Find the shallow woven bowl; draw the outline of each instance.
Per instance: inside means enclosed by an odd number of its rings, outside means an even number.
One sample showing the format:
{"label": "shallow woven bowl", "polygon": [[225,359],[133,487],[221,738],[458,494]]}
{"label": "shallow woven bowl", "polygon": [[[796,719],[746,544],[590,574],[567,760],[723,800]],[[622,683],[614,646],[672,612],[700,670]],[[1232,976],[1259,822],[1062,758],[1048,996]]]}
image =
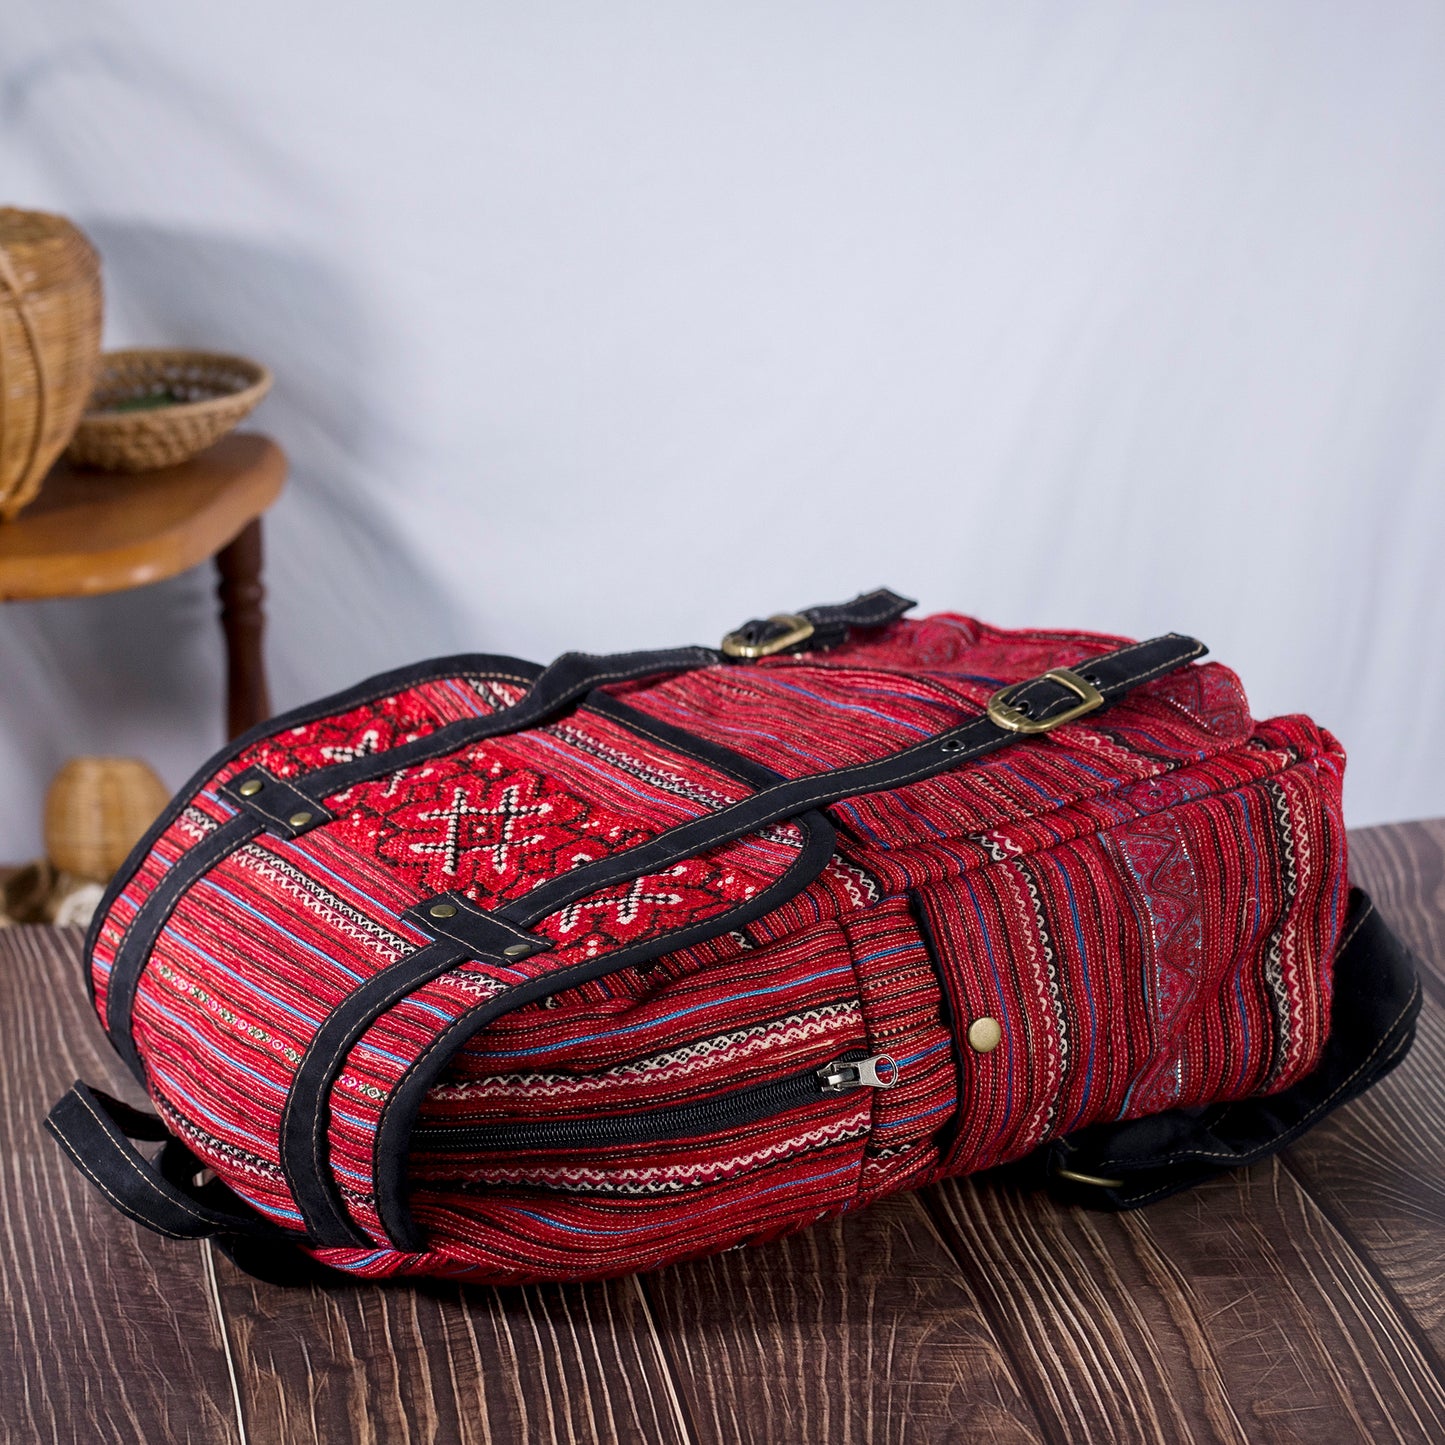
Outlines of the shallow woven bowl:
{"label": "shallow woven bowl", "polygon": [[[102,354],[91,399],[66,453],[76,463],[110,470],[143,471],[178,464],[204,450],[239,424],[269,391],[273,379],[268,368],[242,357],[214,353],[160,349],[132,349]],[[163,398],[177,399],[150,409],[126,410],[125,406]]]}

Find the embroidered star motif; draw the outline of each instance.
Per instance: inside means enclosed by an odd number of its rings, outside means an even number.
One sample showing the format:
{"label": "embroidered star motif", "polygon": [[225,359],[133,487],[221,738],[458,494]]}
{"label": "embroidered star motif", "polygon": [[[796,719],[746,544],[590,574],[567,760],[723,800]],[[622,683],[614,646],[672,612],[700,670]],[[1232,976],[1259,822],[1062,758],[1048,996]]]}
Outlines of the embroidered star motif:
{"label": "embroidered star motif", "polygon": [[614,909],[617,923],[625,925],[633,923],[645,905],[676,906],[683,901],[679,893],[648,891],[645,878],[639,877],[624,891],[594,895],[574,902],[561,911],[559,918],[560,931],[568,932],[578,924],[584,911],[602,908]]}
{"label": "embroidered star motif", "polygon": [[[511,851],[542,842],[541,833],[518,838],[516,831],[519,819],[549,813],[550,803],[525,804],[521,802],[521,790],[519,784],[512,784],[503,790],[500,801],[493,807],[477,806],[469,801],[462,785],[454,786],[450,805],[417,814],[418,820],[444,822],[445,826],[439,838],[409,843],[410,850],[415,853],[441,856],[443,874],[455,875],[460,854],[471,846],[489,854],[495,867],[500,871],[506,865]],[[496,818],[501,822],[496,837],[487,842],[474,841],[469,844],[463,841],[464,822],[469,818]]]}
{"label": "embroidered star motif", "polygon": [[376,729],[368,729],[354,744],[322,746],[320,750],[323,756],[332,763],[346,763],[376,753],[380,748],[380,736]]}

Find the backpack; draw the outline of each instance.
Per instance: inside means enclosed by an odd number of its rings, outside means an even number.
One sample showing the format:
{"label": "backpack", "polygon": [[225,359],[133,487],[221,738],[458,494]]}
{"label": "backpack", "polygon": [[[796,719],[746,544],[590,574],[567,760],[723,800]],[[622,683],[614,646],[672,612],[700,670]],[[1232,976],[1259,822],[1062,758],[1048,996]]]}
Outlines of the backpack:
{"label": "backpack", "polygon": [[1000,1165],[1082,1203],[1128,1209],[1269,1153],[1392,1068],[1410,1047],[1420,995],[1412,958],[1347,881],[1340,744],[1303,715],[1254,721],[1237,677],[1175,633],[1142,642],[1082,632],[1001,629],[959,614],[904,619],[912,602],[881,589],[847,603],[751,622],[713,648],[562,657],[545,668],[503,656],[453,656],[388,673],[256,727],[203,766],[140,842],[107,890],[86,942],[92,1000],[109,1038],[151,1098],[152,1114],[77,1083],[49,1114],[48,1129],[120,1212],[170,1238],[210,1237],[255,1274],[442,1275],[496,1284],[628,1273],[775,1237],[897,1191]]}

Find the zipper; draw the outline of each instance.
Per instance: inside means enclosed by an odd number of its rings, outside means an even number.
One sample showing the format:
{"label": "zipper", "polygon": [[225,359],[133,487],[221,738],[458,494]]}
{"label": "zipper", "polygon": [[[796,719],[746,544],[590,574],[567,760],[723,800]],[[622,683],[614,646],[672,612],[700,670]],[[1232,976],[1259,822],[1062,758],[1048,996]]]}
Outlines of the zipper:
{"label": "zipper", "polygon": [[471,1152],[621,1145],[705,1135],[793,1109],[823,1097],[850,1092],[861,1087],[888,1089],[896,1086],[901,1071],[890,1055],[863,1056],[860,1051],[783,1078],[696,1103],[621,1115],[584,1119],[467,1126],[427,1126],[412,1131],[414,1146],[444,1152]]}

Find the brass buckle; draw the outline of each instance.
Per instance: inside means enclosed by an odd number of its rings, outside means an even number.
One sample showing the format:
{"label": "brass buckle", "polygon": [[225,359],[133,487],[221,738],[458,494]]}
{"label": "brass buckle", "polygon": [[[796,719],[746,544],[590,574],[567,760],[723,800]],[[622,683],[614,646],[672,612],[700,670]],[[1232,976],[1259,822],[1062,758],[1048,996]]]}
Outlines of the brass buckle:
{"label": "brass buckle", "polygon": [[815,631],[814,624],[801,614],[780,613],[766,619],[771,623],[784,627],[784,632],[763,642],[753,643],[747,641],[741,631],[730,632],[722,639],[721,650],[727,657],[750,660],[773,655],[808,639]]}
{"label": "brass buckle", "polygon": [[1009,698],[1021,688],[1041,679],[1031,679],[1002,688],[988,700],[987,717],[998,726],[1020,734],[1043,734],[1104,706],[1105,698],[1094,685],[1069,668],[1048,669],[1041,677],[1058,682],[1081,698],[1079,703],[1063,712],[1044,719],[1032,718],[1011,704]]}

